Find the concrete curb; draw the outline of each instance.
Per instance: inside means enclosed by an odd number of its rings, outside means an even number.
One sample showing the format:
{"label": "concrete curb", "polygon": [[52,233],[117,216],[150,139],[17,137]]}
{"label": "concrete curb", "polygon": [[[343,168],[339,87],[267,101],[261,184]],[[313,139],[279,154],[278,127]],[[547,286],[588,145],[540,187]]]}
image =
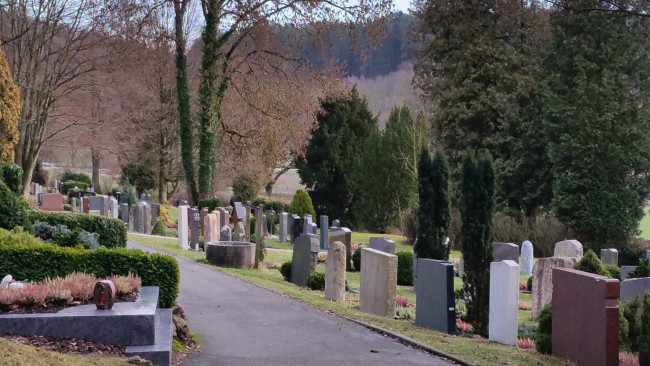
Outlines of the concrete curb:
{"label": "concrete curb", "polygon": [[219,272],[230,277],[235,278],[253,285],[279,295],[287,297],[318,310],[329,313],[338,317],[352,322],[380,334],[390,337],[403,344],[438,357],[443,358],[463,366],[477,366],[474,364],[466,361],[420,342],[404,335],[352,318],[345,316],[341,314],[318,307],[293,296],[264,286],[222,270],[220,268],[179,256],[166,250],[153,247],[144,243],[138,242],[140,244],[190,262],[195,263]]}

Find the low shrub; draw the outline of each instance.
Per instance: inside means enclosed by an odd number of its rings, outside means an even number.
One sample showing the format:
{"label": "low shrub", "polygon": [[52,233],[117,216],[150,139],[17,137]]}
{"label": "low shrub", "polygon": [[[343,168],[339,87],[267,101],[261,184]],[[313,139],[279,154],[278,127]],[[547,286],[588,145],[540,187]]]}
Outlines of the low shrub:
{"label": "low shrub", "polygon": [[523,349],[533,349],[535,348],[535,344],[533,340],[533,339],[527,337],[525,338],[521,338],[517,340],[517,347]]}
{"label": "low shrub", "polygon": [[574,269],[604,276],[608,276],[611,274],[609,272],[602,263],[593,250],[588,250],[580,260],[574,265]]}
{"label": "low shrub", "polygon": [[99,244],[108,248],[121,247],[126,247],[127,233],[126,227],[121,220],[112,218],[93,215],[64,212],[53,212],[38,210],[29,210],[27,213],[28,220],[33,223],[37,221],[45,222],[51,225],[63,225],[72,230],[79,228],[90,233],[97,233],[99,236],[98,240]]}
{"label": "low shrub", "polygon": [[325,286],[325,274],[321,272],[314,272],[308,276],[307,281],[307,287],[311,289],[312,290],[324,290]]}
{"label": "low shrub", "polygon": [[288,262],[284,262],[280,268],[280,272],[286,281],[290,281],[291,277],[291,268],[292,264],[291,261],[286,261]]}
{"label": "low shrub", "polygon": [[154,226],[152,230],[152,235],[157,235],[164,236],[166,232],[165,233],[165,228],[161,221],[157,221]]}
{"label": "low shrub", "polygon": [[398,258],[397,279],[397,284],[405,286],[413,286],[413,254],[405,251],[401,251],[396,253]]}
{"label": "low shrub", "polygon": [[86,174],[82,173],[76,173],[68,171],[67,171],[65,172],[64,172],[60,179],[62,182],[71,181],[78,181],[86,184],[90,187],[92,185],[92,181],[90,176]]}
{"label": "low shrub", "polygon": [[637,267],[633,270],[628,273],[628,279],[635,278],[639,278],[650,277],[650,261],[646,258],[641,258]]}
{"label": "low shrub", "polygon": [[214,198],[210,198],[199,200],[199,203],[198,207],[200,208],[207,207],[210,213],[211,212],[216,208],[222,206],[221,200],[217,197],[212,197]]}
{"label": "low shrub", "polygon": [[361,271],[361,247],[359,247],[353,252],[352,256],[352,260],[355,272],[356,271]]}
{"label": "low shrub", "polygon": [[534,277],[530,276],[527,281],[527,291],[532,291],[532,286],[533,278]]}
{"label": "low shrub", "polygon": [[65,225],[58,225],[52,226],[45,222],[36,221],[34,224],[34,234],[42,239],[43,241],[65,247],[76,247],[77,245],[81,245],[87,249],[95,249],[99,247],[99,235],[96,233],[90,233],[79,228],[71,230]]}
{"label": "low shrub", "polygon": [[525,323],[521,322],[523,323],[518,323],[518,338],[527,338],[534,339],[535,337],[536,332],[537,328],[537,325],[533,323]]}
{"label": "low shrub", "polygon": [[631,350],[632,345],[632,341],[629,336],[629,324],[622,310],[622,305],[620,301],[618,302],[619,310],[619,349],[622,350],[627,350],[627,351]]}
{"label": "low shrub", "polygon": [[[257,253],[260,263],[264,260],[266,253],[266,242],[264,237],[262,236],[260,241],[260,245],[261,246],[257,247],[258,253]],[[254,243],[258,242],[255,234],[251,233],[250,236],[250,242]]]}
{"label": "low shrub", "polygon": [[638,339],[640,328],[641,318],[640,313],[641,305],[641,298],[637,295],[634,300],[630,300],[621,306],[619,306],[619,312],[623,314],[628,324],[628,338],[630,341],[630,349],[635,352],[639,351],[638,350]]}
{"label": "low shrub", "polygon": [[4,181],[7,186],[14,194],[21,195],[23,186],[22,187],[23,169],[19,165],[11,163],[0,162],[0,180]]}
{"label": "low shrub", "polygon": [[24,227],[29,230],[31,228],[31,224],[28,219],[27,214],[29,207],[28,203],[19,195],[11,191],[4,181],[0,180],[0,228],[9,229],[9,230],[18,227]]}
{"label": "low shrub", "polygon": [[63,194],[67,194],[69,190],[70,191],[75,189],[76,186],[79,190],[83,191],[87,190],[90,186],[91,185],[84,182],[68,180],[70,181],[64,181],[61,185],[61,193]]}
{"label": "low shrub", "polygon": [[244,202],[251,201],[256,197],[260,187],[258,182],[254,177],[247,175],[243,175],[236,178],[232,184],[233,194],[233,198],[235,201]]}
{"label": "low shrub", "polygon": [[538,352],[545,354],[551,354],[552,350],[552,304],[548,302],[542,309],[538,315],[538,324],[537,329],[535,335],[535,347]]}
{"label": "low shrub", "polygon": [[72,210],[71,205],[69,204],[63,204],[63,210],[66,211],[71,212]]}
{"label": "low shrub", "polygon": [[642,301],[642,306],[641,310],[639,331],[637,341],[638,339],[638,346],[639,352],[638,356],[640,365],[650,365],[650,293],[647,289],[643,294]]}
{"label": "low shrub", "polygon": [[21,245],[40,244],[44,243],[40,239],[35,237],[28,232],[25,232],[22,227],[18,227],[13,230],[8,230],[0,228],[0,246],[4,245],[17,244]]}
{"label": "low shrub", "polygon": [[99,277],[107,277],[113,275],[121,275],[126,276],[132,273],[140,277],[144,286],[159,286],[160,290],[159,303],[161,307],[171,307],[175,303],[179,289],[180,274],[177,262],[173,257],[156,253],[148,253],[135,249],[117,248],[111,249],[101,248],[93,250],[60,247],[43,243],[38,244],[14,244],[0,245],[0,277],[10,274],[17,278],[25,278],[35,281],[42,281],[48,278],[62,277],[77,271],[89,273]]}
{"label": "low shrub", "polygon": [[409,303],[408,298],[399,296],[396,296],[396,306],[399,307],[410,307],[413,305]]}
{"label": "low shrub", "polygon": [[157,221],[162,223],[162,225],[166,228],[171,228],[173,224],[172,218],[171,217],[167,211],[166,207],[164,205],[160,205],[159,215],[158,213]]}

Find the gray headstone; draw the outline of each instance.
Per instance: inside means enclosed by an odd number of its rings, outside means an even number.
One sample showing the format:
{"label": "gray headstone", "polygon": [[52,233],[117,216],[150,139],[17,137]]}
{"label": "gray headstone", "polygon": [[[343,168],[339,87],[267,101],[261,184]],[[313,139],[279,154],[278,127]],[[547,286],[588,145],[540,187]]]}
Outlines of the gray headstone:
{"label": "gray headstone", "polygon": [[291,238],[291,243],[295,243],[295,242],[300,235],[301,235],[300,218],[298,215],[294,214],[290,217],[292,217],[291,224],[291,230],[290,234]]}
{"label": "gray headstone", "polygon": [[180,205],[178,208],[178,237],[179,245],[181,249],[186,250],[190,249],[188,237],[189,224],[188,211],[188,206],[184,205]]}
{"label": "gray headstone", "polygon": [[555,244],[554,253],[553,257],[558,257],[581,258],[583,255],[583,246],[579,241],[575,240],[564,240],[566,241],[559,242]]}
{"label": "gray headstone", "polygon": [[629,272],[633,271],[638,266],[621,266],[621,280],[623,280],[627,279]]}
{"label": "gray headstone", "polygon": [[646,290],[650,290],[650,276],[645,278],[640,278],[628,279],[620,282],[620,299],[621,303],[625,303],[634,299],[638,294],[639,298],[643,298],[643,294]]}
{"label": "gray headstone", "polygon": [[89,210],[92,211],[98,211],[100,210],[101,202],[101,196],[90,196],[92,197],[88,197],[89,201]]}
{"label": "gray headstone", "polygon": [[199,227],[200,219],[200,214],[199,209],[195,208],[191,208],[190,211],[189,223],[191,236],[190,241],[190,247],[195,249],[199,242],[200,231]]}
{"label": "gray headstone", "polygon": [[309,226],[309,234],[316,235],[318,235],[318,229],[317,224],[313,223],[310,223]]}
{"label": "gray headstone", "polygon": [[135,222],[135,231],[139,232],[140,233],[145,233],[144,216],[145,206],[147,205],[146,202],[142,201],[137,203],[136,207]]}
{"label": "gray headstone", "polygon": [[42,206],[42,197],[43,193],[38,193],[37,196],[38,205],[41,206]]}
{"label": "gray headstone", "polygon": [[339,219],[335,219],[332,223],[332,227],[335,228],[340,228],[340,221]]}
{"label": "gray headstone", "polygon": [[226,209],[222,207],[217,207],[219,208],[214,209],[220,213],[219,217],[220,219],[220,223],[219,227],[223,227],[225,225],[229,225],[229,213]]}
{"label": "gray headstone", "polygon": [[311,225],[312,223],[312,216],[310,215],[305,215],[304,219],[303,228],[303,234],[314,234],[312,231]]}
{"label": "gray headstone", "polygon": [[108,196],[99,196],[100,198],[100,205],[99,212],[100,210],[100,215],[105,217],[109,216],[110,210],[111,210],[110,197]]}
{"label": "gray headstone", "polygon": [[143,207],[143,221],[144,231],[142,231],[146,234],[151,234],[152,230],[151,219],[152,212],[151,214],[151,205],[145,203]]}
{"label": "gray headstone", "polygon": [[513,243],[502,243],[496,242],[493,243],[494,251],[494,261],[497,262],[505,260],[511,260],[519,264],[519,246]]}
{"label": "gray headstone", "polygon": [[316,268],[318,258],[319,246],[318,236],[306,234],[308,235],[302,235],[297,238],[294,244],[291,266],[291,282],[299,286],[304,287],[307,283],[307,278]]}
{"label": "gray headstone", "polygon": [[160,204],[156,203],[153,203],[149,206],[151,206],[151,223],[152,227],[155,226],[156,222],[158,221],[158,217],[160,213]]}
{"label": "gray headstone", "polygon": [[351,230],[347,228],[340,228],[335,230],[330,231],[329,236],[329,244],[331,245],[333,242],[338,241],[342,242],[346,247],[346,271],[352,271],[353,267],[351,259]]}
{"label": "gray headstone", "polygon": [[246,211],[242,203],[240,202],[236,202],[234,203],[235,205],[233,211],[233,217],[234,217],[236,221],[242,221],[242,223],[246,216]]}
{"label": "gray headstone", "polygon": [[232,231],[229,225],[224,225],[223,227],[222,225],[220,236],[221,241],[232,241]]}
{"label": "gray headstone", "polygon": [[129,206],[129,223],[128,221],[129,230],[136,231],[137,211],[137,205],[133,204]]}
{"label": "gray headstone", "polygon": [[383,252],[370,248],[361,248],[361,263],[359,305],[359,309],[362,311],[392,318],[395,316],[397,276],[397,256]]}
{"label": "gray headstone", "polygon": [[528,274],[528,275],[532,274],[533,261],[534,257],[533,252],[533,244],[529,241],[523,241],[521,249],[521,265],[520,269],[521,273]]}
{"label": "gray headstone", "polygon": [[601,249],[601,261],[603,264],[610,265],[618,266],[618,251],[615,249],[612,248],[608,249]]}
{"label": "gray headstone", "polygon": [[287,241],[288,217],[288,213],[284,212],[283,211],[280,215],[279,220],[279,242],[285,242]]}
{"label": "gray headstone", "polygon": [[111,198],[110,202],[111,208],[111,217],[117,219],[119,218],[118,211],[119,205],[117,199]]}
{"label": "gray headstone", "polygon": [[446,261],[422,258],[417,260],[417,264],[416,303],[416,316],[415,323],[420,326],[436,330],[447,333],[455,333],[456,321],[454,283],[454,274],[453,265]]}
{"label": "gray headstone", "polygon": [[245,232],[244,223],[243,221],[238,221],[235,225],[235,230],[234,228],[233,234],[232,241],[245,242],[246,240]]}
{"label": "gray headstone", "polygon": [[384,252],[391,254],[395,254],[395,242],[387,237],[371,237],[369,240],[369,247]]}
{"label": "gray headstone", "polygon": [[646,259],[650,259],[650,250],[646,250]]}
{"label": "gray headstone", "polygon": [[489,339],[495,342],[515,346],[517,342],[518,330],[518,316],[519,282],[520,270],[518,264],[511,260],[502,260],[504,261],[492,262],[490,266],[489,325]]}
{"label": "gray headstone", "polygon": [[344,244],[340,242],[334,242],[328,252],[326,260],[325,289],[325,298],[334,301],[345,301],[345,290],[346,276],[345,259],[346,253]]}
{"label": "gray headstone", "polygon": [[328,250],[329,242],[329,221],[328,216],[324,215],[320,215],[320,249],[323,250]]}

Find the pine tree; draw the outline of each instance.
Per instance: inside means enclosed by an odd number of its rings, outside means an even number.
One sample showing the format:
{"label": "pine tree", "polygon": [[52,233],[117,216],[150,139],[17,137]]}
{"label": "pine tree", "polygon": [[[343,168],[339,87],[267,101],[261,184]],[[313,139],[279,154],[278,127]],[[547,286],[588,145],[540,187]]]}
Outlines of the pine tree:
{"label": "pine tree", "polygon": [[4,53],[0,47],[0,162],[14,163],[14,145],[19,141],[19,134],[18,123],[21,109],[20,106],[19,89],[13,81],[11,73]]}
{"label": "pine tree", "polygon": [[322,101],[322,111],[317,115],[318,127],[313,133],[304,156],[296,160],[296,165],[301,180],[308,189],[316,211],[341,220],[351,227],[355,225],[354,205],[358,198],[358,192],[355,186],[353,172],[354,162],[358,155],[364,139],[368,137],[371,132],[377,128],[377,120],[370,110],[366,99],[361,97],[355,86],[349,96],[338,98],[329,98]]}
{"label": "pine tree", "polygon": [[418,225],[417,240],[413,249],[419,258],[429,258],[443,260],[448,260],[450,252],[450,245],[445,245],[445,241],[448,236],[451,216],[450,211],[449,182],[449,171],[445,156],[439,151],[432,160],[427,148],[422,148],[418,168],[419,176],[418,180],[419,204],[417,209]]}
{"label": "pine tree", "polygon": [[549,145],[549,155],[553,165],[553,194],[552,209],[559,220],[577,233],[578,239],[591,249],[612,248],[622,249],[638,231],[638,224],[643,215],[643,200],[650,191],[650,119],[647,97],[643,91],[647,89],[650,61],[643,50],[647,47],[647,23],[650,19],[607,11],[610,5],[594,0],[560,1],[551,20],[553,40],[547,63],[547,78],[545,82],[544,125]]}
{"label": "pine tree", "polygon": [[463,278],[464,290],[466,294],[468,319],[473,325],[478,334],[487,335],[489,315],[489,286],[490,264],[493,259],[492,228],[492,220],[495,204],[495,181],[493,164],[490,159],[484,156],[477,159],[468,155],[464,160],[463,165],[461,187],[461,200],[460,204],[462,225],[461,234],[461,245],[465,271]]}
{"label": "pine tree", "polygon": [[500,2],[493,0],[473,0],[461,1],[431,0],[418,10],[419,30],[426,41],[418,51],[414,82],[437,108],[431,117],[433,136],[448,156],[451,171],[453,199],[457,200],[462,158],[468,151],[476,153],[488,153],[494,157],[499,177],[497,177],[499,202],[515,210],[533,214],[539,206],[547,205],[550,198],[548,164],[543,136],[539,131],[539,100],[535,90],[541,74],[535,48],[539,31],[531,28],[539,11],[525,2]]}

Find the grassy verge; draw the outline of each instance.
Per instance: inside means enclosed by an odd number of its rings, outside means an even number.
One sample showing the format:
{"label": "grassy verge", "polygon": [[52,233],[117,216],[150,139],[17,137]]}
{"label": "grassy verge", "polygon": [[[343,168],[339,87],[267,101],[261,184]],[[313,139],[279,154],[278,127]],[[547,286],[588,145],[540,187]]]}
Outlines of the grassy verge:
{"label": "grassy verge", "polygon": [[126,358],[116,357],[110,357],[98,355],[78,355],[64,354],[28,345],[16,343],[5,338],[0,338],[0,364],[5,365],[55,366],[84,365],[111,366],[113,365],[122,366],[130,365]]}
{"label": "grassy verge", "polygon": [[[261,266],[260,270],[244,269],[220,268],[220,270],[276,291],[284,293],[317,307],[379,326],[405,335],[433,347],[457,356],[468,361],[483,365],[487,364],[500,365],[564,365],[568,363],[560,359],[540,354],[532,350],[525,350],[490,342],[480,337],[466,337],[446,334],[416,326],[412,321],[382,317],[360,311],[358,307],[359,294],[347,293],[345,302],[334,302],[324,299],[324,291],[314,291],[304,288],[300,288],[284,280],[278,270]],[[181,250],[174,240],[133,236],[132,239],[198,262],[205,262],[205,254]],[[291,258],[291,252],[268,251],[265,260],[277,266]],[[397,295],[407,298],[411,304],[415,304],[415,294],[406,286],[398,286]],[[359,273],[347,273],[347,280],[350,288],[359,288]],[[402,317],[414,316],[413,307],[409,308],[397,308]],[[319,264],[317,271],[324,271],[324,266]]]}

